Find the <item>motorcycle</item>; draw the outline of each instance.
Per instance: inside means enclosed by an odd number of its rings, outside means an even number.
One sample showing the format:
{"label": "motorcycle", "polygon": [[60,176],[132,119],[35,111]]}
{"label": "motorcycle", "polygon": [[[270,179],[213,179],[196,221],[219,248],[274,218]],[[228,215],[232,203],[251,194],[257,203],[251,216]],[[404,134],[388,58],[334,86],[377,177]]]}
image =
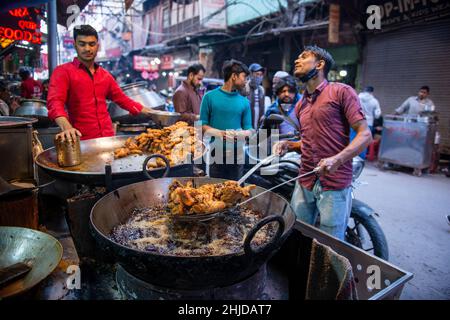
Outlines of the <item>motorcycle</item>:
{"label": "motorcycle", "polygon": [[[380,216],[375,210],[365,203],[355,198],[355,190],[359,184],[358,180],[365,166],[365,161],[361,158],[357,156],[352,161],[353,166],[352,191],[352,208],[345,234],[345,241],[361,249],[385,260],[389,259],[389,253],[387,241],[383,231],[380,226],[375,217]],[[265,188],[269,188],[292,179],[298,176],[301,162],[301,156],[295,152],[289,152],[279,159],[278,163],[264,165],[251,176],[247,181]],[[247,162],[258,162],[262,160],[257,157],[257,149],[260,149],[260,145],[256,145],[247,144],[244,148],[246,158],[254,161],[247,161],[246,170],[253,166]],[[295,185],[295,181],[286,184],[274,190],[277,193],[289,200],[291,199]],[[266,121],[273,126],[285,120],[282,116],[274,115],[270,115]],[[298,139],[299,135],[297,131],[296,133],[287,135],[279,135],[278,139]],[[266,142],[267,148],[267,156],[271,153],[271,144]],[[320,215],[317,224],[317,227],[320,223]]]}

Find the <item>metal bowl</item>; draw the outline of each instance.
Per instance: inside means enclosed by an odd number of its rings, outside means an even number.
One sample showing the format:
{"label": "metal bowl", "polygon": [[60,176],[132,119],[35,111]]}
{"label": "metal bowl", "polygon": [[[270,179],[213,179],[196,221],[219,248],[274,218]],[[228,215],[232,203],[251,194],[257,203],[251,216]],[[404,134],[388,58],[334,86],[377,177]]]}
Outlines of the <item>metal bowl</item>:
{"label": "metal bowl", "polygon": [[63,251],[62,245],[53,237],[45,233],[27,228],[15,227],[0,227],[0,268],[4,268],[20,262],[30,261],[32,265],[31,271],[22,278],[16,280],[0,288],[0,298],[4,298],[13,296],[28,290],[40,282],[53,272],[59,263],[62,257]]}
{"label": "metal bowl", "polygon": [[21,105],[14,111],[14,116],[25,117],[29,117],[34,118],[39,120],[36,124],[37,127],[49,127],[52,122],[48,117],[48,110],[46,106],[46,101],[38,99],[26,99],[21,101]]}
{"label": "metal bowl", "polygon": [[172,125],[181,120],[181,114],[177,112],[173,112],[157,110],[151,110],[150,116],[153,121],[158,125],[162,127],[164,127]]}
{"label": "metal bowl", "polygon": [[[148,108],[157,109],[165,109],[165,101],[158,93],[149,90],[145,87],[147,86],[146,82],[138,82],[136,83],[128,84],[121,87],[121,88],[126,95],[135,101],[139,102],[144,106]],[[147,122],[149,117],[147,115],[141,114],[135,116],[131,115],[128,111],[121,108],[113,102],[108,103],[108,111],[113,121],[116,121],[122,123],[142,123]]]}

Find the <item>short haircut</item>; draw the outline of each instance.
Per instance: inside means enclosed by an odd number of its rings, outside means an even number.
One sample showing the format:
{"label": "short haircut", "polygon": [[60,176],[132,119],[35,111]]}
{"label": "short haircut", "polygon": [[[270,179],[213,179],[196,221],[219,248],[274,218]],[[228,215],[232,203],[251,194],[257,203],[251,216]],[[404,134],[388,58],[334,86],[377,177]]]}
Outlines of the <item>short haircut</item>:
{"label": "short haircut", "polygon": [[287,77],[281,78],[279,79],[274,88],[276,96],[277,95],[281,92],[284,87],[287,86],[289,87],[289,91],[296,93],[298,92],[298,90],[297,83],[295,78],[291,76],[287,76]]}
{"label": "short haircut", "polygon": [[232,74],[236,74],[238,75],[243,72],[247,75],[251,74],[250,73],[248,67],[243,63],[237,60],[232,59],[224,62],[222,69],[224,81],[226,82],[227,81],[231,78]]}
{"label": "short haircut", "polygon": [[196,75],[201,71],[206,72],[206,70],[202,64],[194,64],[190,66],[189,66],[187,70],[186,76],[189,76],[190,73],[194,73],[192,74]]}
{"label": "short haircut", "polygon": [[429,94],[430,90],[429,86],[425,86],[427,85],[423,86],[419,89],[422,90],[426,90]]}
{"label": "short haircut", "polygon": [[28,78],[29,76],[30,78],[31,73],[27,68],[23,67],[21,67],[18,72],[19,76],[24,80]]}
{"label": "short haircut", "polygon": [[315,45],[311,45],[313,46],[306,46],[303,51],[305,51],[313,53],[317,60],[325,60],[324,76],[327,77],[328,74],[331,69],[334,65],[335,63],[333,58],[331,54],[327,51],[326,50]]}
{"label": "short haircut", "polygon": [[365,92],[373,93],[374,91],[374,87],[370,86],[366,86],[364,89],[364,93]]}
{"label": "short haircut", "polygon": [[98,34],[96,30],[90,25],[77,25],[79,26],[75,26],[73,32],[73,37],[76,42],[77,35],[78,36],[95,36],[98,41]]}

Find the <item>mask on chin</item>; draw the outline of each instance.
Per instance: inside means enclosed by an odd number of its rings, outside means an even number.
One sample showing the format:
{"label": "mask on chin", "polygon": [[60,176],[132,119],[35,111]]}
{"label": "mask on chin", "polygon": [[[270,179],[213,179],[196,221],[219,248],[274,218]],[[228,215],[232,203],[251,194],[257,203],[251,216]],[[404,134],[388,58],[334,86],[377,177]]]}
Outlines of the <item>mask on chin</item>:
{"label": "mask on chin", "polygon": [[311,69],[308,73],[301,77],[299,77],[299,80],[303,83],[305,83],[314,77],[318,74],[318,69],[316,68]]}
{"label": "mask on chin", "polygon": [[263,78],[264,77],[253,77],[253,75],[250,79],[250,86],[254,88],[255,88],[260,85],[262,84]]}

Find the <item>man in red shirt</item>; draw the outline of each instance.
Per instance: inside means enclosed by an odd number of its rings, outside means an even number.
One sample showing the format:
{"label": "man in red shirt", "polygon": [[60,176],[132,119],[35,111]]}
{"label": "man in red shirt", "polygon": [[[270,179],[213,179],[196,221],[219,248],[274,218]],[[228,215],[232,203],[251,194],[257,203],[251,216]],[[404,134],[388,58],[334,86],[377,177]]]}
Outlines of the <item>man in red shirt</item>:
{"label": "man in red shirt", "polygon": [[21,95],[23,98],[30,99],[41,99],[43,90],[42,84],[38,81],[33,79],[31,75],[30,71],[24,68],[20,68],[22,69],[19,69],[19,76],[20,76],[22,80],[21,87]]}
{"label": "man in red shirt", "polygon": [[[334,62],[332,57],[327,51],[315,46],[308,46],[299,56],[295,63],[295,74],[306,86],[305,92],[295,109],[300,125],[301,140],[297,142],[286,141],[278,143],[275,147],[275,153],[283,154],[289,151],[295,151],[302,154],[300,174],[311,171],[316,167],[320,167],[319,175],[311,175],[301,179],[297,183],[291,201],[291,205],[299,219],[310,224],[314,224],[320,212],[320,228],[343,241],[351,207],[352,159],[368,147],[372,138],[356,92],[349,86],[339,83],[328,83],[326,78],[329,71]],[[355,139],[349,143],[350,127],[357,133]]]}
{"label": "man in red shirt", "polygon": [[134,115],[141,113],[149,113],[148,109],[126,96],[117,84],[111,74],[94,62],[99,47],[97,31],[88,24],[74,27],[74,37],[77,56],[73,61],[59,66],[54,70],[50,80],[47,102],[49,118],[55,121],[63,131],[56,136],[63,140],[68,139],[75,139],[78,135],[83,140],[109,136],[113,136],[114,132],[111,119],[107,109],[106,99],[111,100]]}

